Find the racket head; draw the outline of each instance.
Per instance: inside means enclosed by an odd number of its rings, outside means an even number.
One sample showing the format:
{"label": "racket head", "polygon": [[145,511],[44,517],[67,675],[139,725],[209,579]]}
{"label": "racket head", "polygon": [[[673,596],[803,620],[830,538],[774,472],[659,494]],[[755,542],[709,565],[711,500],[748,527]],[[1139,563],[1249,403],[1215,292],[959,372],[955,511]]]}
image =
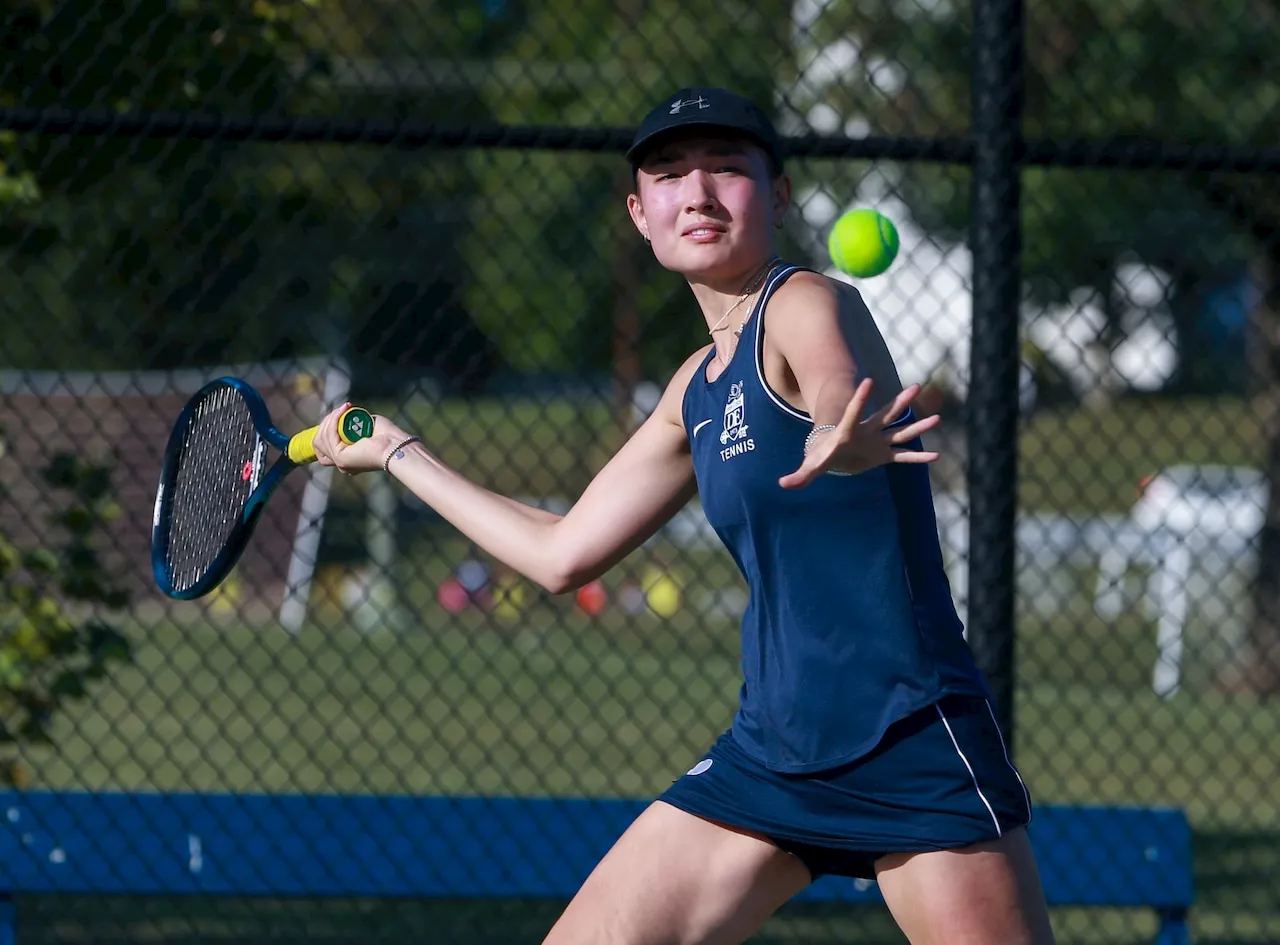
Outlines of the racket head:
{"label": "racket head", "polygon": [[187,401],[175,422],[164,453],[153,513],[151,552],[154,579],[163,594],[182,600],[196,599],[214,589],[232,570],[249,540],[265,502],[284,475],[296,467],[284,454],[268,467],[268,447],[284,452],[289,438],[274,427],[265,401],[249,384],[237,378],[223,377],[206,384]]}

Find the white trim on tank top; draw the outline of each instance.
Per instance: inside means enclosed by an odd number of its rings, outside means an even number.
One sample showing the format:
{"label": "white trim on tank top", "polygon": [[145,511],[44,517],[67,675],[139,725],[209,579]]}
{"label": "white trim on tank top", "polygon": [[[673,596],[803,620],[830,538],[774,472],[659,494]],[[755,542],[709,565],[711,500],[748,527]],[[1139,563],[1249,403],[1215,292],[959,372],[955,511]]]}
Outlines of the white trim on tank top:
{"label": "white trim on tank top", "polygon": [[797,265],[787,265],[777,271],[770,279],[754,314],[755,319],[754,358],[758,380],[762,388],[775,405],[791,416],[809,424],[814,424],[813,418],[805,412],[797,409],[776,394],[766,380],[762,364],[763,344],[762,329],[766,306],[781,279],[805,268]]}

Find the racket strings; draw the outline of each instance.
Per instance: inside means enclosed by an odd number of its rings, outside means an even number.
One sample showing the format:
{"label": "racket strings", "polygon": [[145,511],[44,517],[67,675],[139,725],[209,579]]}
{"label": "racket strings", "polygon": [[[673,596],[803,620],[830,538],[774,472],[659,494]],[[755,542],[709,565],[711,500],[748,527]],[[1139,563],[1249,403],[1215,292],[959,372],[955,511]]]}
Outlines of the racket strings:
{"label": "racket strings", "polygon": [[194,408],[186,428],[175,478],[167,556],[174,586],[179,591],[192,587],[209,572],[240,522],[262,470],[264,447],[256,432],[251,413],[239,392],[230,386],[215,389]]}

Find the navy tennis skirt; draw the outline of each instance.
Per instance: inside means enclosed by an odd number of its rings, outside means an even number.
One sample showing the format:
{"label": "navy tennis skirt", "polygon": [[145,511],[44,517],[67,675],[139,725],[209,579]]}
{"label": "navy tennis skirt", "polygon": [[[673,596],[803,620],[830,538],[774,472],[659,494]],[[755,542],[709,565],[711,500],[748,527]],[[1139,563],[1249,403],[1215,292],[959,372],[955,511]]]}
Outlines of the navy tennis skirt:
{"label": "navy tennis skirt", "polygon": [[785,774],[772,771],[742,751],[729,731],[719,738],[708,754],[658,798],[700,818],[758,833],[801,860],[815,879],[824,874],[875,879],[874,862],[883,855],[957,848],[995,839],[1031,821],[1031,799],[1009,758],[989,703],[980,697],[951,696],[892,725],[874,751],[840,767],[816,773]]}

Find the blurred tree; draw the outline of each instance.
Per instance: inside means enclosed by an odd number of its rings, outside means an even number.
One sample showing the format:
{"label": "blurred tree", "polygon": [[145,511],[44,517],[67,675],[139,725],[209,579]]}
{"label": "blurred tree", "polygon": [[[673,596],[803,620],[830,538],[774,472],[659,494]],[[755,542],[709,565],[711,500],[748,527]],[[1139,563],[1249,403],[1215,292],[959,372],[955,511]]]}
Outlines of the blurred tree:
{"label": "blurred tree", "polygon": [[[621,159],[545,152],[459,152],[25,134],[0,140],[0,197],[8,210],[0,232],[0,296],[19,331],[6,343],[5,362],[26,367],[165,367],[262,358],[340,347],[350,356],[442,370],[466,363],[482,376],[503,360],[521,371],[608,370],[628,311],[642,349],[633,371],[663,371],[698,339],[697,321],[674,313],[686,300],[678,280],[654,279],[622,207],[628,182]],[[668,91],[693,82],[722,82],[770,103],[778,77],[791,72],[787,2],[591,0],[527,4],[506,0],[411,0],[391,5],[348,0],[266,0],[248,4],[145,1],[103,6],[95,0],[0,0],[0,102],[35,107],[201,111],[235,115],[315,114],[438,121],[629,125]]]}
{"label": "blurred tree", "polygon": [[[315,290],[306,296],[313,311],[315,298],[327,300],[332,332],[356,367],[355,387],[360,396],[385,395],[427,372],[448,390],[471,391],[483,384],[503,363],[502,352],[473,316],[462,288],[471,277],[463,253],[466,236],[475,226],[469,202],[478,189],[468,152],[415,150],[393,147],[333,149],[313,176],[335,173],[344,179],[328,200],[331,205],[361,194],[359,210],[334,214],[324,231],[329,243],[306,251]],[[303,33],[335,108],[343,114],[375,119],[452,124],[492,122],[492,115],[481,91],[513,26],[503,4],[476,0],[406,0],[392,5],[363,0],[324,0]]]}
{"label": "blurred tree", "polygon": [[[1028,139],[1152,139],[1211,145],[1275,146],[1274,122],[1280,102],[1280,74],[1274,69],[1274,51],[1280,41],[1280,4],[1250,0],[1141,0],[1124,4],[1103,0],[1027,0],[1025,29],[1028,61],[1024,129]],[[1024,174],[1024,272],[1031,297],[1042,302],[1063,302],[1074,288],[1087,285],[1110,297],[1117,261],[1132,255],[1173,275],[1172,304],[1184,367],[1198,364],[1203,287],[1239,278],[1251,258],[1267,262],[1266,311],[1275,313],[1280,272],[1280,203],[1262,198],[1267,182],[1245,176],[1221,175],[1208,168],[1191,173],[1028,169]],[[805,7],[809,12],[798,25],[802,73],[791,104],[851,133],[959,136],[968,134],[970,22],[966,6],[925,2],[885,5],[864,0],[831,0]],[[1235,681],[1257,691],[1280,691],[1280,585],[1280,489],[1274,489],[1256,592],[1257,618],[1252,649]],[[961,170],[909,166],[903,171],[900,188],[925,227],[961,239],[968,221],[968,191]],[[1274,330],[1258,334],[1269,348],[1267,395],[1257,400],[1272,432],[1268,469],[1272,483],[1280,483],[1280,402],[1276,398],[1280,337]],[[1218,392],[1237,383],[1219,367],[1211,383]],[[1113,323],[1099,341],[1114,345],[1120,334]]]}
{"label": "blurred tree", "polygon": [[106,613],[127,605],[127,595],[117,587],[100,562],[95,544],[103,526],[119,513],[110,487],[110,469],[60,454],[42,472],[47,487],[67,497],[65,503],[51,518],[50,543],[42,547],[19,548],[0,534],[0,785],[25,786],[29,773],[24,763],[32,748],[52,745],[58,716],[106,677],[112,665],[131,661],[129,642],[104,619]]}
{"label": "blurred tree", "polygon": [[[338,350],[358,360],[439,366],[439,352],[465,317],[457,310],[458,228],[466,223],[453,208],[467,188],[465,160],[459,155],[414,155],[400,149],[27,134],[0,139],[0,198],[7,210],[0,232],[0,293],[11,325],[2,360],[12,366],[86,369],[193,366]],[[261,0],[253,4],[140,1],[118,6],[78,0],[56,4],[0,0],[0,102],[38,108],[194,111],[238,116],[319,114],[398,119],[432,114],[432,100],[464,105],[475,96],[361,68],[395,53],[408,25],[432,41],[421,49],[473,50],[484,45],[486,21],[465,22],[474,3],[412,3],[391,7],[334,0]],[[402,296],[409,285],[412,303],[388,305],[393,288]]]}
{"label": "blurred tree", "polygon": [[[79,360],[84,367],[104,367],[156,330],[172,331],[178,315],[203,315],[247,278],[257,262],[244,207],[218,199],[226,183],[214,170],[230,149],[223,142],[71,136],[8,135],[0,144],[4,181],[0,196],[8,204],[0,235],[6,322],[29,330],[10,333],[4,360],[23,366],[56,366]],[[0,102],[32,108],[271,112],[299,84],[284,69],[284,59],[301,51],[294,22],[308,10],[302,0],[260,0],[253,4],[152,0],[106,5],[90,0],[58,2],[0,2]]]}
{"label": "blurred tree", "polygon": [[[1244,31],[1235,24],[1255,21],[1250,0],[1231,0],[1225,6],[1154,0],[1119,5],[1102,0],[1028,1],[1026,15],[1027,79],[1024,130],[1027,139],[1108,139],[1146,137],[1216,145],[1257,142],[1266,138],[1262,117],[1280,89],[1267,60],[1280,29],[1266,20]],[[1033,300],[1064,303],[1071,291],[1085,285],[1110,296],[1117,261],[1134,257],[1172,273],[1181,291],[1208,280],[1238,277],[1250,247],[1205,193],[1180,174],[1028,168],[1023,177],[1024,274]],[[959,138],[969,131],[970,23],[967,6],[924,2],[895,4],[890,12],[861,0],[831,0],[813,6],[815,14],[802,30],[803,70],[790,104],[803,114],[829,116],[837,132]],[[967,170],[911,164],[902,169],[900,188],[927,229],[962,240],[968,224]],[[1195,310],[1177,306],[1181,341],[1194,353]]]}
{"label": "blurred tree", "polygon": [[[524,370],[606,372],[619,356],[636,355],[622,386],[643,376],[666,376],[705,336],[681,281],[660,271],[633,228],[624,206],[631,184],[629,169],[619,155],[596,156],[531,151],[475,153],[470,157],[478,187],[471,211],[474,225],[466,244],[468,306],[487,331],[500,340],[506,360]],[[794,73],[787,31],[790,3],[780,0],[553,0],[537,4],[509,4],[509,37],[500,54],[502,64],[482,91],[493,118],[512,124],[631,127],[663,97],[687,85],[719,83],[773,107],[778,81]]]}

